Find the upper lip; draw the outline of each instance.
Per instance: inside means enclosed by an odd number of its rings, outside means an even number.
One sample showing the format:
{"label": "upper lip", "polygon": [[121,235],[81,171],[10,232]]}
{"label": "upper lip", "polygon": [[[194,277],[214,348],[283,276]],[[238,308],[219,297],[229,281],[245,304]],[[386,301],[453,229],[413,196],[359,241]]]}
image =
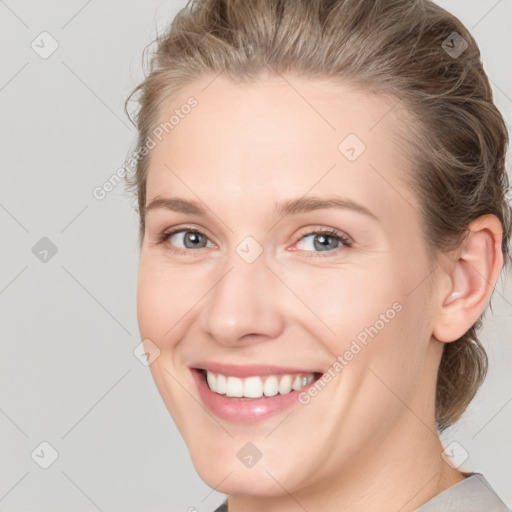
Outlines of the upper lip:
{"label": "upper lip", "polygon": [[219,373],[228,376],[232,376],[241,378],[255,376],[289,374],[308,373],[322,373],[317,371],[301,368],[282,367],[280,366],[264,364],[240,365],[216,362],[198,362],[190,366],[192,368],[202,370],[207,370],[214,373]]}

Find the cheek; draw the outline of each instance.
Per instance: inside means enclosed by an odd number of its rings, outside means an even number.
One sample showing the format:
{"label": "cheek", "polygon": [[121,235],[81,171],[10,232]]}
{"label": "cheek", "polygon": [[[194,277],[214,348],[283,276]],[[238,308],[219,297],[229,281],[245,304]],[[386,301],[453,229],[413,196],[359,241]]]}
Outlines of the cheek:
{"label": "cheek", "polygon": [[164,327],[165,312],[162,310],[165,303],[165,286],[163,282],[155,279],[153,275],[140,266],[139,273],[137,291],[137,315],[140,334],[143,339],[148,338],[158,344]]}
{"label": "cheek", "polygon": [[175,335],[186,321],[187,310],[192,306],[187,299],[187,293],[189,289],[185,284],[187,274],[183,272],[178,272],[167,269],[165,272],[150,263],[141,260],[139,268],[137,290],[137,314],[140,333],[142,338],[149,338],[162,350],[172,345]]}
{"label": "cheek", "polygon": [[337,360],[340,364],[332,370],[336,374],[343,370],[355,386],[365,376],[378,387],[371,389],[371,394],[378,392],[381,385],[367,368],[372,368],[396,389],[405,388],[419,375],[425,358],[429,339],[427,298],[425,288],[420,286],[411,293],[418,283],[417,272],[403,261],[399,264],[388,261],[378,265],[333,269],[316,269],[297,273],[294,279],[289,280],[290,286],[304,301],[315,316],[301,307],[302,317],[310,319],[307,324],[309,329],[322,343],[331,355],[333,362]]}
{"label": "cheek", "polygon": [[320,269],[316,268],[302,269],[286,280],[302,304],[292,296],[289,300],[296,302],[298,316],[302,319],[308,319],[309,330],[314,330],[318,338],[323,340],[333,354],[338,354],[347,349],[353,339],[358,339],[363,342],[369,337],[369,329],[374,334],[376,328],[380,332],[397,317],[401,293],[394,280],[390,276],[376,275],[375,270],[361,267],[345,267]]}

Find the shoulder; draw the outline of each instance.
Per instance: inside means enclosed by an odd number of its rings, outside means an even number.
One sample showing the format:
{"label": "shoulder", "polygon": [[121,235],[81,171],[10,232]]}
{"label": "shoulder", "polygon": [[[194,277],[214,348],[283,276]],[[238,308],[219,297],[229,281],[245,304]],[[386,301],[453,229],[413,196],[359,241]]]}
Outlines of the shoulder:
{"label": "shoulder", "polygon": [[472,473],[466,479],[456,484],[442,492],[417,509],[416,512],[505,512],[511,512],[497,494],[481,473]]}
{"label": "shoulder", "polygon": [[[477,473],[473,473],[464,480],[456,484],[442,492],[417,509],[416,512],[512,512],[499,497],[489,483],[482,474]],[[226,499],[214,512],[228,512]]]}
{"label": "shoulder", "polygon": [[227,507],[227,500],[226,500],[217,508],[216,508],[214,512],[228,512]]}

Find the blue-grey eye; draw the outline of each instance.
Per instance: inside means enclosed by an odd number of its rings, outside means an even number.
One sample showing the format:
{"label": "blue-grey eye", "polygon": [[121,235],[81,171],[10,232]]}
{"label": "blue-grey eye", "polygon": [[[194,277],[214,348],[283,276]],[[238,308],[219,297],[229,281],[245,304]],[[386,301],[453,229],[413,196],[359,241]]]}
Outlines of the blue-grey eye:
{"label": "blue-grey eye", "polygon": [[[310,250],[314,250],[319,252],[323,252],[339,248],[340,246],[345,245],[343,238],[337,234],[332,234],[320,232],[317,232],[306,235],[297,243],[299,244],[303,243],[305,245],[302,247],[298,247],[299,249],[308,251]],[[305,242],[307,239],[311,239],[309,241]]]}
{"label": "blue-grey eye", "polygon": [[175,238],[181,237],[185,249],[189,249],[202,248],[207,246],[208,241],[206,237],[202,234],[198,232],[194,231],[186,230],[182,230],[171,234],[169,237],[169,239],[173,245],[177,245]]}

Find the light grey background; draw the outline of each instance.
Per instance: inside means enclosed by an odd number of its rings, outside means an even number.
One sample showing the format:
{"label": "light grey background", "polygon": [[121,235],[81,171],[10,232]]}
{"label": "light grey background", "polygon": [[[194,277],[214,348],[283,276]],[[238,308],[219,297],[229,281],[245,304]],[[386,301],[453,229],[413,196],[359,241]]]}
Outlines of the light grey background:
{"label": "light grey background", "polygon": [[[1,511],[186,511],[190,507],[211,512],[224,496],[208,488],[196,474],[185,446],[163,404],[148,370],[132,353],[140,341],[136,317],[137,217],[122,184],[99,201],[91,193],[121,167],[135,140],[135,132],[123,113],[123,102],[130,90],[142,79],[141,57],[143,48],[154,39],[157,25],[162,30],[185,1],[99,0],[48,1],[0,0],[1,68],[0,80],[1,122],[1,170],[0,218],[2,225],[0,292],[2,337],[0,425],[1,429],[0,504]],[[485,384],[461,421],[444,435],[445,445],[455,441],[470,454],[462,469],[483,473],[508,505],[512,506],[512,436],[512,346],[509,339],[512,325],[512,292],[510,282],[501,278],[482,335],[492,366]],[[512,0],[444,0],[439,3],[462,19],[477,39],[495,91],[497,103],[510,125],[512,118],[512,76],[510,63]],[[42,47],[40,32],[47,31],[60,46],[45,60],[30,47],[33,40]],[[57,254],[42,263],[31,250],[45,236],[57,247]],[[45,440],[59,453],[56,461],[46,470],[37,465],[49,459],[50,449],[38,446]],[[45,38],[46,51],[52,42]]]}

